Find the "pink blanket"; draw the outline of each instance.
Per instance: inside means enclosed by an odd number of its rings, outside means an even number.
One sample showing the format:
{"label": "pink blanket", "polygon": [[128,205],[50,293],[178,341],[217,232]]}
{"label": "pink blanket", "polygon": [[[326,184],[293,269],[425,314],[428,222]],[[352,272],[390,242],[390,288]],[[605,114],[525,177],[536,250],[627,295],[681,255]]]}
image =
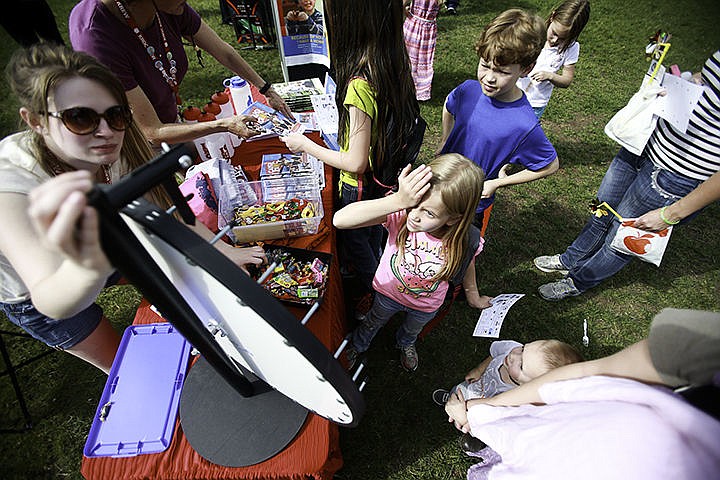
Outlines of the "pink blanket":
{"label": "pink blanket", "polygon": [[485,461],[468,469],[468,480],[521,479],[603,479],[703,480],[720,478],[720,422],[689,405],[667,389],[652,387],[630,380],[598,376],[549,384],[539,390],[545,406],[495,407],[481,405],[470,408],[468,417],[473,435],[484,441],[489,447],[478,453]]}

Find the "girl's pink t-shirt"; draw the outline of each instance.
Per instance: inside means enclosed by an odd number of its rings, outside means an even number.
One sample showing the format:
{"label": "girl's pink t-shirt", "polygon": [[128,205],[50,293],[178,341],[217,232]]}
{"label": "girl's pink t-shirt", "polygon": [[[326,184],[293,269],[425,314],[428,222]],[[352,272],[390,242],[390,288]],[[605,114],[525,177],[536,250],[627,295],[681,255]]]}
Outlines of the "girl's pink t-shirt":
{"label": "girl's pink t-shirt", "polygon": [[[377,271],[373,280],[373,288],[378,292],[401,304],[418,311],[429,312],[435,311],[443,304],[448,288],[448,281],[431,280],[445,263],[442,241],[425,232],[410,233],[407,238],[403,259],[399,261],[396,240],[400,228],[406,223],[406,211],[400,211],[389,215],[383,225],[388,231],[388,239]],[[479,254],[484,245],[481,238],[475,255]]]}

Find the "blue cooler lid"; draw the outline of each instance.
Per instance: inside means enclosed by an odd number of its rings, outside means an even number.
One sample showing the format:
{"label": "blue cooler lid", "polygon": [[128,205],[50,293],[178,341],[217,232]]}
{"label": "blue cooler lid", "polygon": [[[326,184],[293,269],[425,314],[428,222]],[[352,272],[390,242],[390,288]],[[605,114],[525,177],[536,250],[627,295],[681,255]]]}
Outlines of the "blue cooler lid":
{"label": "blue cooler lid", "polygon": [[162,452],[169,446],[174,430],[181,392],[187,369],[191,346],[171,323],[158,323],[145,325],[130,326],[125,331],[98,406],[84,449],[85,457],[122,457]]}

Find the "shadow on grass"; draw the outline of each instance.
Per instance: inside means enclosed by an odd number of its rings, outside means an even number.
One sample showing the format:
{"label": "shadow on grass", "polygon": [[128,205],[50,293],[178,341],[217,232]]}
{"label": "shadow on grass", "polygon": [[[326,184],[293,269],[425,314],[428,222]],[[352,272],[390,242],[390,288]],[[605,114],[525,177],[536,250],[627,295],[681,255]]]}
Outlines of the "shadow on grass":
{"label": "shadow on grass", "polygon": [[[526,342],[543,338],[555,338],[570,343],[588,359],[607,356],[646,336],[651,318],[664,307],[718,309],[719,261],[713,257],[718,242],[708,245],[706,231],[717,231],[720,221],[720,206],[714,205],[693,223],[677,230],[661,268],[635,261],[613,278],[582,296],[555,303],[542,300],[536,293],[536,287],[557,277],[535,270],[531,262],[534,256],[560,251],[579,231],[587,217],[585,211],[565,208],[555,200],[528,201],[527,191],[514,192],[525,197],[525,203],[518,208],[504,197],[493,213],[485,251],[480,255],[477,268],[480,291],[485,294],[524,293],[525,297],[513,306],[504,322],[500,338]],[[448,316],[417,346],[421,364],[415,373],[407,373],[400,368],[398,351],[394,348],[398,317],[379,332],[368,353],[367,412],[357,429],[341,429],[341,445],[346,467],[338,473],[339,479],[430,478],[465,478],[465,471],[471,462],[457,447],[458,432],[448,423],[443,409],[432,402],[431,393],[436,388],[449,388],[461,381],[466,373],[487,357],[492,339],[471,337],[479,313],[459,299]],[[590,324],[590,346],[584,348],[581,341],[583,319]],[[412,476],[415,470],[423,471],[422,475]]]}

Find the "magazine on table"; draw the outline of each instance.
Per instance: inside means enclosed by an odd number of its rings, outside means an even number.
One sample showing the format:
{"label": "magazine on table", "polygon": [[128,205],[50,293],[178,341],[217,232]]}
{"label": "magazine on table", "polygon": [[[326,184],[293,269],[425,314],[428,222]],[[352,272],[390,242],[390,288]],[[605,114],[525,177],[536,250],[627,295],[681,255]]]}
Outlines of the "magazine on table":
{"label": "magazine on table", "polygon": [[266,180],[279,179],[291,177],[317,177],[320,189],[324,188],[325,181],[324,172],[324,164],[314,157],[305,153],[276,153],[272,154],[263,154],[260,172],[260,180]]}
{"label": "magazine on table", "polygon": [[291,133],[304,133],[305,127],[300,123],[289,119],[281,113],[266,105],[259,102],[255,102],[245,109],[242,114],[253,116],[256,121],[250,126],[260,134],[249,138],[246,141],[255,141],[278,136],[285,136]]}

